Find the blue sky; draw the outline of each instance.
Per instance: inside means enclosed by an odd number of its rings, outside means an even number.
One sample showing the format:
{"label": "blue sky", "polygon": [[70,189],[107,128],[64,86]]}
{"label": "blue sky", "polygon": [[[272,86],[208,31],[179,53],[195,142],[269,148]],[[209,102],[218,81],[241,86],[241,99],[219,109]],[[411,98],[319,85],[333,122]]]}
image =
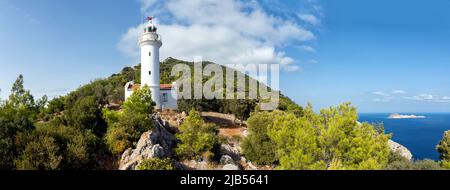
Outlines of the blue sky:
{"label": "blue sky", "polygon": [[[137,65],[136,48],[133,38],[137,35],[142,13],[157,16],[164,42],[161,55],[187,59],[189,55],[202,55],[207,59],[222,63],[247,60],[277,61],[286,63],[279,82],[282,91],[301,105],[311,102],[318,109],[350,101],[362,112],[450,112],[450,35],[450,14],[446,13],[450,2],[445,0],[424,1],[352,0],[326,1],[313,0],[269,1],[223,1],[217,5],[207,0],[185,1],[191,4],[183,4],[176,0],[159,2],[151,0],[74,0],[0,0],[0,81],[1,97],[6,99],[11,85],[19,74],[24,74],[26,85],[37,97],[46,94],[53,96],[64,94],[96,78],[106,77],[121,70],[125,66]],[[243,57],[238,53],[249,49],[255,49]],[[267,24],[263,31],[259,23]],[[214,12],[203,11],[203,7]]]}

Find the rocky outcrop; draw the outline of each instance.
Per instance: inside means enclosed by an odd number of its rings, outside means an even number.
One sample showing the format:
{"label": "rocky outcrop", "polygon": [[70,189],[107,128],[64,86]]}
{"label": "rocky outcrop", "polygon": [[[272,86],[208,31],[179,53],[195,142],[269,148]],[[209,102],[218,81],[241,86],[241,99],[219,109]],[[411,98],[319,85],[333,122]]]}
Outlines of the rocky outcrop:
{"label": "rocky outcrop", "polygon": [[230,156],[233,160],[238,161],[241,159],[240,148],[241,147],[230,144],[221,144],[221,151],[222,155],[226,155]]}
{"label": "rocky outcrop", "polygon": [[157,115],[153,115],[154,125],[153,129],[141,135],[141,137],[137,144],[135,149],[128,148],[122,155],[121,159],[119,163],[119,170],[134,170],[143,160],[151,158],[158,158],[171,157],[173,153],[172,154],[172,149],[176,143],[176,139],[174,134],[170,133],[170,126],[163,120]]}
{"label": "rocky outcrop", "polygon": [[239,170],[239,166],[238,166],[234,164],[227,164],[223,166],[222,170]]}
{"label": "rocky outcrop", "polygon": [[399,154],[405,158],[409,160],[411,160],[413,156],[412,154],[407,148],[400,144],[391,140],[389,140],[388,143],[388,145],[391,151]]}

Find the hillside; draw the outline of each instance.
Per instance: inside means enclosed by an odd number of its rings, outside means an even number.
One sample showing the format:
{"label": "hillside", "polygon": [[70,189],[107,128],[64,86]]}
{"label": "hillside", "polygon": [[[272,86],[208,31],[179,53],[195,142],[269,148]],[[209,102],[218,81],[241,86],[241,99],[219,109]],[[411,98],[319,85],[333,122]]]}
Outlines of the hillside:
{"label": "hillside", "polygon": [[[140,83],[140,65],[133,67],[124,67],[121,72],[113,75],[105,79],[97,80],[81,87],[73,92],[68,97],[81,95],[92,94],[102,99],[102,104],[121,104],[124,100],[124,86],[127,82],[132,81],[136,83]],[[218,99],[208,100],[204,99],[200,100],[188,100],[182,99],[178,101],[179,110],[187,112],[194,108],[199,111],[210,111],[222,113],[232,113],[243,119],[248,118],[250,113],[255,110],[259,100],[216,100]],[[168,58],[161,63],[161,84],[171,83],[177,79],[176,77],[170,77],[171,70],[174,65],[182,63],[188,65],[193,69],[193,63],[179,60],[172,58]],[[294,113],[299,116],[302,114],[302,108],[290,99],[282,94],[280,96],[280,102],[279,109],[285,111]],[[255,80],[247,75],[245,75],[246,81]],[[212,64],[216,64],[211,62],[206,62],[202,65]],[[204,78],[204,83],[208,78]],[[220,66],[224,69],[226,67]]]}

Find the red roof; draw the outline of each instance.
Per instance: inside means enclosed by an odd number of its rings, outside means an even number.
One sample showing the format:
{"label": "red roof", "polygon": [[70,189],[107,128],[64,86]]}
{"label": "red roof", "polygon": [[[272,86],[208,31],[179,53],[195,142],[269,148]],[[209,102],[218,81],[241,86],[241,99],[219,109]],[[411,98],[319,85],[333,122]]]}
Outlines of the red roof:
{"label": "red roof", "polygon": [[[140,89],[140,86],[142,85],[138,84],[134,84],[129,86],[128,85],[128,90],[130,90],[134,91]],[[173,89],[171,88],[174,87],[170,84],[160,84],[160,89],[167,90]]]}
{"label": "red roof", "polygon": [[160,84],[160,89],[172,89],[172,85],[170,84]]}

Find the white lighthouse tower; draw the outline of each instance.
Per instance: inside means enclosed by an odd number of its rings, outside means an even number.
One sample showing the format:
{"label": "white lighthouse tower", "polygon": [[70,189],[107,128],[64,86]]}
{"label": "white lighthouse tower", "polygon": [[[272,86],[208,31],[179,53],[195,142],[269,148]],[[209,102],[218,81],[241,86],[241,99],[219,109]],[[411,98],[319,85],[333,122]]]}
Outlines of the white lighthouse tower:
{"label": "white lighthouse tower", "polygon": [[156,104],[155,108],[158,110],[163,110],[168,109],[177,110],[177,96],[176,83],[168,84],[160,84],[160,69],[159,50],[162,45],[161,38],[157,31],[157,27],[153,23],[153,17],[148,17],[144,30],[142,34],[139,38],[139,44],[141,51],[141,84],[135,84],[133,80],[125,84],[125,101],[137,90],[142,87],[147,86],[151,89],[152,99]]}
{"label": "white lighthouse tower", "polygon": [[157,27],[153,23],[153,18],[150,16],[142,34],[139,39],[139,44],[141,51],[141,87],[144,87],[146,85],[150,88],[152,95],[152,99],[156,104],[156,109],[161,109],[162,107],[160,93],[160,69],[159,50],[162,45],[161,38],[157,31]]}

